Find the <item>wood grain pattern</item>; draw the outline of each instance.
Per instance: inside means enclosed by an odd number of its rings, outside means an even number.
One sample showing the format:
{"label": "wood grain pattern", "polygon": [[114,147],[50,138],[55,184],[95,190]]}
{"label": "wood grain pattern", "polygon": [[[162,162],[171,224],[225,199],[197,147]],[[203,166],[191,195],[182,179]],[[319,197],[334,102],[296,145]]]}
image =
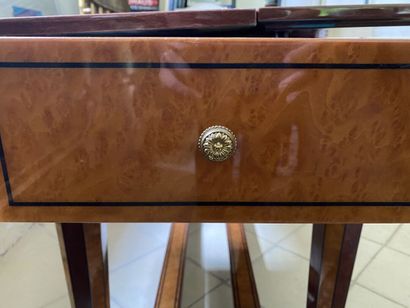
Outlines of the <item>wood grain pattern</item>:
{"label": "wood grain pattern", "polygon": [[102,237],[105,232],[102,224],[57,223],[57,231],[66,277],[71,306],[81,308],[110,308],[108,275],[108,261],[106,258],[106,237],[104,241]]}
{"label": "wood grain pattern", "polygon": [[[409,115],[406,89],[410,74],[408,70],[344,69],[151,69],[72,69],[4,68],[0,69],[1,78],[0,127],[15,202],[146,201],[207,201],[335,202],[409,201]],[[50,39],[1,39],[0,61],[95,62],[242,63],[410,63],[410,43],[406,41],[360,41],[288,39]],[[165,213],[161,207],[142,206],[134,209],[125,207],[50,207],[46,209],[8,208],[4,187],[0,194],[0,220],[47,220],[72,219],[80,221],[167,220],[190,221],[256,221],[266,219],[270,221],[353,221],[408,220],[410,210],[405,207],[320,207],[214,206],[188,207],[170,206]],[[196,151],[196,140],[202,129],[213,124],[221,124],[231,128],[239,138],[239,151],[231,162],[216,164],[204,160]]]}
{"label": "wood grain pattern", "polygon": [[345,307],[347,297],[360,237],[362,224],[352,225],[333,224],[321,225],[315,224],[313,227],[308,289],[307,308],[324,307],[341,308]]}
{"label": "wood grain pattern", "polygon": [[343,245],[340,249],[340,260],[338,266],[338,273],[335,285],[335,291],[333,297],[333,308],[344,308],[346,303],[347,298],[351,282],[352,275],[357,253],[359,245],[360,238],[363,225],[361,224],[349,224],[345,226],[344,235],[342,245]]}
{"label": "wood grain pattern", "polygon": [[[410,113],[407,107],[410,70],[288,69],[150,69],[4,68],[0,72],[7,77],[0,80],[1,101],[0,128],[14,202],[174,202],[203,201],[282,202],[373,202],[410,201],[410,139],[408,134]],[[238,151],[231,161],[219,164],[205,160],[197,151],[196,142],[202,130],[214,124],[221,124],[234,131],[238,139]],[[134,52],[144,52],[144,44],[134,46]],[[202,49],[200,43],[190,50],[194,54]],[[175,62],[179,55],[174,55],[168,61]],[[280,45],[268,44],[272,48]]]}
{"label": "wood grain pattern", "polygon": [[231,279],[234,302],[234,306],[237,308],[259,308],[260,306],[257,290],[255,279],[253,273],[252,263],[250,257],[244,228],[243,224],[235,223],[228,223],[226,226],[230,257],[231,275]]}
{"label": "wood grain pattern", "polygon": [[174,223],[172,226],[168,242],[168,244],[162,271],[155,304],[155,308],[179,308],[181,304],[182,287],[183,283],[185,263],[185,258],[187,246],[188,232],[189,224],[183,223]]}
{"label": "wood grain pattern", "polygon": [[90,282],[93,307],[110,308],[109,276],[108,263],[108,232],[106,224],[95,224],[83,224],[84,237],[88,262],[88,269],[90,277]]}

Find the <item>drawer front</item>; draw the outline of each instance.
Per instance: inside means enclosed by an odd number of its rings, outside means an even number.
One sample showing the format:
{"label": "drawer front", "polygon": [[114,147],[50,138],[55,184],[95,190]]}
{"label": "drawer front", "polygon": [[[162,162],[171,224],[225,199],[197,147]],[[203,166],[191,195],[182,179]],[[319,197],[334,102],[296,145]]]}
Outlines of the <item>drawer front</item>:
{"label": "drawer front", "polygon": [[[235,204],[254,202],[410,202],[410,98],[410,42],[349,42],[325,40],[204,39],[1,39],[0,106],[1,162],[10,205],[121,204],[133,205],[162,202],[166,204],[227,202]],[[236,135],[237,148],[232,157],[222,162],[209,161],[198,149],[198,139],[204,129],[214,125],[224,125]]]}

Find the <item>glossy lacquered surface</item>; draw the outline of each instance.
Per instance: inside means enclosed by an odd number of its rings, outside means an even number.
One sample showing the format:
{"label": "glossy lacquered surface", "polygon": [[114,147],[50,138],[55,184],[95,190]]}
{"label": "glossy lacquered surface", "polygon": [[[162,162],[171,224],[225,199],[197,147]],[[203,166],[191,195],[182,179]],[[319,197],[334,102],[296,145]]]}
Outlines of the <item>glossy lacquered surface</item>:
{"label": "glossy lacquered surface", "polygon": [[[285,41],[219,40],[122,40],[109,44],[107,40],[85,40],[84,48],[71,52],[76,45],[63,39],[54,41],[54,51],[46,40],[38,41],[28,48],[33,52],[24,56],[2,53],[5,58],[23,63],[36,61],[108,63],[109,68],[66,67],[10,68],[1,68],[0,129],[12,196],[15,202],[192,202],[200,201],[263,202],[333,202],[410,201],[410,141],[407,134],[410,117],[408,103],[409,69],[264,68],[189,68],[190,63],[349,63],[396,62],[410,53],[410,43],[350,43],[325,41],[295,45],[295,41],[287,46]],[[196,147],[197,139],[203,129],[214,124],[221,124],[231,129],[238,138],[238,148],[231,160],[220,163],[210,162],[202,157]],[[188,66],[183,68],[133,68],[109,66],[118,61],[130,63],[180,63]],[[398,58],[383,59],[386,51],[397,45]],[[2,46],[25,46],[22,40],[5,40]],[[93,49],[84,49],[93,43]]]}
{"label": "glossy lacquered surface", "polygon": [[67,35],[140,36],[203,36],[207,37],[226,36],[264,36],[273,37],[286,35],[292,37],[309,37],[314,36],[315,29],[341,27],[391,26],[410,25],[410,5],[406,4],[381,5],[326,6],[290,7],[271,7],[256,9],[241,9],[197,11],[152,12],[132,13],[102,14],[63,16],[53,16],[6,18],[0,18],[0,36],[56,36]]}
{"label": "glossy lacquered surface", "polygon": [[[403,220],[409,217],[407,208],[379,206],[376,214],[369,208],[352,206],[364,202],[409,202],[410,168],[409,118],[407,90],[409,81],[410,43],[406,41],[346,41],[295,39],[69,39],[38,39],[1,39],[0,100],[0,130],[9,182],[9,199],[2,180],[0,216],[2,220],[135,221],[139,220],[216,221],[312,221]],[[238,150],[231,160],[216,163],[206,160],[197,149],[197,139],[204,128],[216,124],[230,128],[238,138]],[[296,206],[293,202],[350,202],[348,207],[312,207]],[[289,203],[287,207],[273,207],[278,202]],[[31,207],[49,205],[45,208],[18,207],[24,205]],[[202,203],[199,207],[180,205]],[[238,207],[243,201],[249,205]],[[268,202],[260,207],[257,202]]]}
{"label": "glossy lacquered surface", "polygon": [[310,29],[343,27],[358,27],[381,26],[390,26],[409,25],[410,21],[410,6],[407,4],[384,4],[379,5],[347,5],[325,6],[289,7],[270,7],[258,9],[258,22],[270,30]]}
{"label": "glossy lacquered surface", "polygon": [[109,14],[92,14],[65,16],[54,16],[7,18],[0,18],[0,36],[46,36],[77,35],[141,35],[145,36],[174,33],[174,35],[186,35],[186,31],[198,33],[211,31],[218,32],[249,29],[256,27],[256,10],[247,10],[240,9],[236,10],[184,11],[162,12],[123,13]]}

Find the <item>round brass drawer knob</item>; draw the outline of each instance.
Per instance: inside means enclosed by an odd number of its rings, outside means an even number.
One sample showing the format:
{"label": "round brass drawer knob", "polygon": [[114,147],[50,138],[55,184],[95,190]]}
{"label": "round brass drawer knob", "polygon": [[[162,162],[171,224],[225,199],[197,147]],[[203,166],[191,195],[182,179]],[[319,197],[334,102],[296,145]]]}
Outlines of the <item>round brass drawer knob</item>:
{"label": "round brass drawer knob", "polygon": [[223,161],[231,157],[234,153],[236,149],[237,145],[236,137],[233,132],[229,129],[223,126],[216,125],[209,127],[203,131],[199,138],[198,142],[198,146],[199,150],[203,153],[206,158],[211,161]]}

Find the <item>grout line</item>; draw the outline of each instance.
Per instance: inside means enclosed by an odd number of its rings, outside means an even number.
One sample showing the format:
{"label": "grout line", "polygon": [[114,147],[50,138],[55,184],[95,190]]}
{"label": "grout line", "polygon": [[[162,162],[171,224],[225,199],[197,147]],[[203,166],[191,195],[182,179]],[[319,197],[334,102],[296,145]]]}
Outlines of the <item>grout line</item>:
{"label": "grout line", "polygon": [[306,226],[304,225],[306,224],[301,224],[301,225],[296,228],[296,229],[292,231],[287,235],[276,243],[278,245],[279,245],[289,238],[296,233],[301,229]]}
{"label": "grout line", "polygon": [[[384,244],[382,244],[376,252],[359,273],[357,273],[356,278],[353,282],[357,283],[360,277],[369,266],[379,254],[382,250],[383,248],[387,248],[386,245],[388,244],[398,231],[400,229],[401,225],[388,237]],[[360,246],[360,241],[359,244]]]}
{"label": "grout line", "polygon": [[[127,232],[127,233],[131,233],[136,232],[136,233],[145,237],[152,237],[164,244],[167,244],[171,228],[172,223],[168,223],[164,222],[154,223],[138,222],[136,223],[107,223],[108,233],[112,233],[110,231],[110,225],[135,225],[136,228],[140,227],[143,228],[145,227],[141,225],[146,225],[150,224],[155,225],[159,225],[168,224],[168,230],[166,236],[164,237],[158,235],[157,232],[153,232],[145,230],[132,230],[131,232]],[[158,227],[160,226],[151,226],[153,228]]]}
{"label": "grout line", "polygon": [[410,257],[410,254],[402,251],[398,249],[388,246],[387,246],[384,248],[392,250],[405,256]]}
{"label": "grout line", "polygon": [[63,294],[65,295],[59,296],[59,297],[52,300],[38,307],[41,308],[46,308],[51,305],[59,301],[69,295],[67,294]]}
{"label": "grout line", "polygon": [[[187,254],[186,259],[188,260],[197,266],[200,267],[201,270],[217,279],[218,280],[222,282],[228,281],[230,280],[230,276],[229,274],[229,278],[224,278],[219,276],[213,272],[209,271],[203,267],[203,265],[192,257]],[[193,235],[199,231],[200,231],[201,226],[197,229],[192,231],[193,232],[188,232],[188,237],[187,248],[193,240],[191,237]],[[228,251],[229,249],[227,236],[225,231],[224,233],[225,240],[224,247],[225,245]],[[228,264],[228,270],[230,270],[230,266]],[[198,224],[202,225],[206,223],[200,223]],[[228,253],[228,260],[229,258],[229,251]],[[201,241],[201,237],[199,240]]]}
{"label": "grout line", "polygon": [[[356,278],[354,279],[352,279],[351,283],[358,283],[358,281],[360,277],[363,273],[373,261],[381,251],[383,248],[383,246],[381,244],[380,246],[375,253],[370,259],[364,266],[356,275]],[[356,262],[358,253],[357,253],[355,262]],[[360,246],[360,241],[359,244]],[[359,248],[358,251],[359,253]],[[354,267],[353,270],[354,272]],[[352,274],[353,276],[353,271]]]}
{"label": "grout line", "polygon": [[[187,255],[186,259],[194,265],[200,268],[204,273],[209,275],[216,279],[219,283],[213,288],[202,294],[200,297],[190,304],[185,307],[187,308],[191,307],[200,301],[213,291],[218,288],[224,285],[230,288],[232,287],[228,283],[230,280],[230,276],[229,274],[229,278],[223,278],[216,274],[212,272],[205,269],[202,264],[197,261],[192,257]],[[190,232],[188,232],[188,236],[190,237],[201,230],[202,224],[199,224],[199,226]],[[191,237],[188,241],[187,245],[189,245],[189,241],[193,241]],[[230,266],[229,269],[230,271]]]}
{"label": "grout line", "polygon": [[[228,223],[220,222],[207,222],[205,223],[189,223],[189,229],[188,234],[191,235],[197,233],[197,232],[201,231],[202,226],[207,225],[225,225]],[[198,225],[195,229],[190,225]]]}
{"label": "grout line", "polygon": [[38,223],[31,223],[25,231],[24,229],[24,234],[21,235],[11,243],[10,244],[5,250],[3,253],[0,253],[0,258],[4,257],[14,248],[18,245],[20,241],[28,235],[29,231],[35,228],[37,224]]}
{"label": "grout line", "polygon": [[[366,236],[362,235],[361,237],[367,240],[371,241],[380,245],[383,245],[386,244],[389,240],[390,242],[391,236],[388,237],[386,241],[382,242],[377,241],[373,239],[369,238]],[[392,234],[394,234],[398,231],[397,230],[401,228],[402,224],[399,224],[393,232]],[[373,224],[369,224],[367,225],[371,225]],[[363,226],[365,225],[364,223]]]}
{"label": "grout line", "polygon": [[386,241],[384,244],[384,246],[387,246],[391,242],[393,238],[398,232],[402,227],[402,224],[400,224],[395,230],[392,234]]}
{"label": "grout line", "polygon": [[230,279],[229,277],[228,279],[220,277],[212,272],[207,270],[198,262],[191,257],[190,256],[186,256],[186,260],[188,260],[192,263],[200,268],[203,272],[212,276],[221,282],[223,282]]}
{"label": "grout line", "polygon": [[308,258],[300,254],[286,248],[279,245],[277,247],[280,249],[292,254],[309,262],[310,262],[310,258]]}
{"label": "grout line", "polygon": [[185,307],[185,308],[189,308],[191,307],[203,299],[212,292],[222,286],[223,286],[223,283],[221,283],[217,285],[209,290],[200,297],[190,304]]}
{"label": "grout line", "polygon": [[252,265],[257,262],[265,255],[273,250],[278,247],[279,247],[278,245],[274,244],[273,245],[273,246],[269,248],[264,252],[262,253],[252,261],[251,260]]}
{"label": "grout line", "polygon": [[119,302],[114,296],[110,295],[110,302],[114,302],[119,308],[122,308],[122,304],[121,306]]}
{"label": "grout line", "polygon": [[[307,224],[301,224],[298,226],[288,234],[283,237],[283,238],[275,242],[271,241],[273,240],[266,237],[262,236],[258,234],[254,231],[245,229],[246,232],[250,232],[264,240],[265,240],[271,243],[272,244],[278,244],[286,239],[290,236],[292,235]],[[266,224],[264,225],[268,225],[270,224]],[[299,224],[294,224],[297,225]]]}
{"label": "grout line", "polygon": [[365,239],[366,240],[374,243],[379,245],[383,245],[383,243],[367,237],[365,236],[361,236],[361,239]]}
{"label": "grout line", "polygon": [[[403,251],[400,250],[396,248],[390,246],[386,246],[389,244],[386,244],[384,248],[389,249],[402,254],[407,256],[410,257],[410,253]],[[381,243],[372,239],[365,237],[361,237],[367,241],[371,242],[380,246],[384,246],[383,243]]]}
{"label": "grout line", "polygon": [[[269,246],[266,250],[267,251],[261,252],[263,251],[259,250],[260,254],[256,256],[253,259],[253,254],[249,253],[251,258],[251,263],[252,263],[262,256],[267,252],[271,250],[272,248],[277,246],[276,244],[269,241],[267,241],[263,238],[258,238],[258,237],[254,232],[248,231],[247,232],[245,228],[245,234],[247,243],[248,243],[252,242],[249,239],[249,237],[254,237],[257,245],[260,249],[261,246],[262,245],[259,245],[258,239],[268,242]],[[248,244],[248,249],[251,253],[251,250],[250,245]]]}
{"label": "grout line", "polygon": [[37,225],[45,231],[47,235],[48,235],[55,240],[58,239],[56,228],[56,223],[50,223],[53,224],[55,232],[54,233],[50,233],[49,229],[44,225],[46,224],[50,224],[48,223],[37,223]]}
{"label": "grout line", "polygon": [[[152,223],[155,224],[161,224],[159,225],[167,224],[168,229],[166,233],[165,237],[161,236],[159,236],[157,232],[146,232],[148,231],[143,232],[141,232],[150,236],[152,236],[158,240],[162,243],[166,244],[167,246],[169,238],[172,226],[173,223],[167,223],[161,222],[159,223]],[[158,227],[160,226],[155,226]],[[149,222],[148,224],[150,224]]]}
{"label": "grout line", "polygon": [[155,223],[158,224],[162,224],[160,225],[167,224],[167,229],[168,229],[166,233],[165,237],[161,236],[156,232],[153,232],[152,235],[153,236],[162,242],[167,245],[168,243],[169,237],[171,232],[172,226],[173,223]]}
{"label": "grout line", "polygon": [[[156,247],[145,253],[133,259],[128,261],[125,263],[111,269],[109,271],[110,274],[115,272],[137,261],[155,252],[160,249],[165,247],[165,244],[161,244],[160,246]],[[107,259],[110,260],[110,259],[111,258]],[[108,248],[109,250],[109,245]]]}
{"label": "grout line", "polygon": [[[372,241],[374,243],[378,245],[379,246],[376,251],[375,253],[370,259],[358,273],[356,274],[354,280],[353,277],[354,267],[353,268],[351,283],[352,284],[356,284],[359,278],[365,270],[376,257],[383,248],[383,246],[382,244],[378,242]],[[360,250],[360,242],[362,239],[369,240],[361,236],[359,243],[359,246],[357,251],[355,260],[354,265],[355,267],[357,260],[357,258],[359,254]]]}
{"label": "grout line", "polygon": [[231,288],[233,286],[229,283],[231,283],[231,270],[229,273],[229,278],[223,279],[222,280],[223,283],[227,286]]}
{"label": "grout line", "polygon": [[356,282],[356,286],[357,285],[363,288],[376,295],[385,299],[402,307],[407,308],[406,306],[399,302],[398,302],[394,299],[388,297],[382,294],[381,294],[374,290],[360,283]]}
{"label": "grout line", "polygon": [[[287,239],[292,235],[298,231],[298,230],[302,228],[307,224],[302,224],[302,225],[297,227],[294,231],[291,232],[282,239],[275,243],[272,243],[270,240],[269,242],[273,244],[273,246],[269,248],[264,252],[262,253],[257,257],[253,260],[252,259],[252,264],[256,262],[260,259],[265,255],[270,252],[276,248],[279,248],[286,251],[291,253],[299,257],[301,257],[301,256],[291,251],[289,251],[280,246],[279,244],[283,241]],[[251,231],[249,232],[251,232],[258,237],[259,237],[258,235]],[[266,240],[264,237],[260,237],[263,239]],[[304,258],[303,256],[302,258],[306,260],[305,256]]]}
{"label": "grout line", "polygon": [[224,284],[230,288],[232,288],[231,279],[230,278],[225,280],[224,279],[223,284]]}

